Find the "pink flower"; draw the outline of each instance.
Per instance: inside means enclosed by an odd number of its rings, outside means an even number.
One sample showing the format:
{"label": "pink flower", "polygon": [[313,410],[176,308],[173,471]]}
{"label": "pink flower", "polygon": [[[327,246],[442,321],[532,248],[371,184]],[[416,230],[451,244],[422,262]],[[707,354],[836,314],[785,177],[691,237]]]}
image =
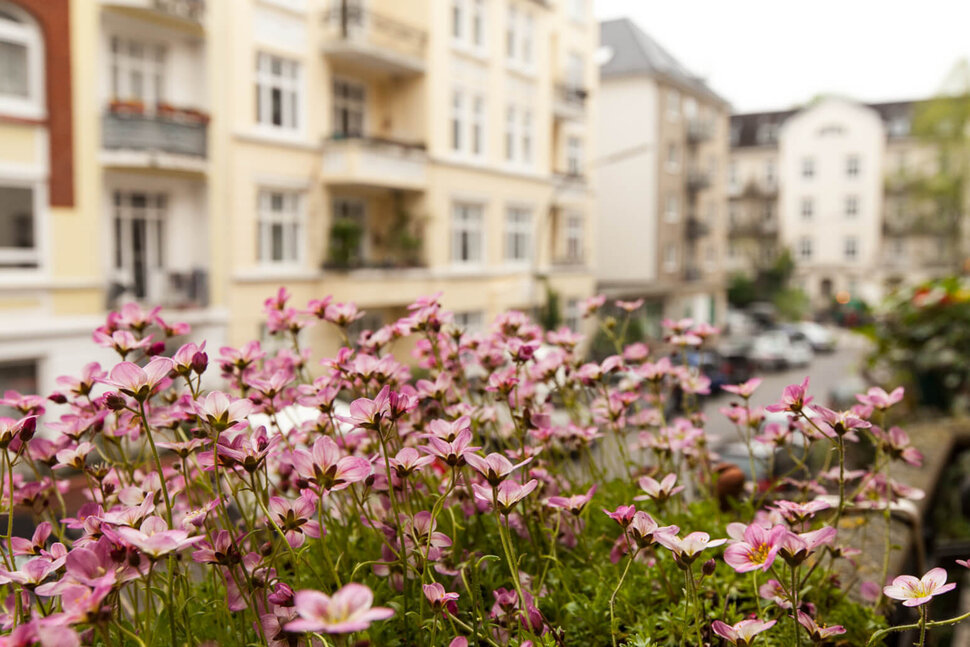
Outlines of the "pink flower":
{"label": "pink flower", "polygon": [[429,435],[424,436],[429,444],[420,448],[422,451],[440,458],[451,467],[460,467],[465,464],[468,455],[479,449],[470,445],[472,435],[470,430],[464,428],[453,441],[447,442],[435,436]]}
{"label": "pink flower", "polygon": [[679,526],[665,526],[661,527],[652,516],[645,512],[641,511],[636,511],[633,515],[628,527],[631,536],[639,548],[644,548],[659,541],[658,537],[662,534],[675,535],[680,531]]}
{"label": "pink flower", "polygon": [[665,476],[659,483],[654,479],[648,476],[641,477],[638,482],[640,486],[647,494],[634,497],[634,500],[642,500],[651,499],[661,502],[665,501],[675,494],[683,490],[683,486],[674,486],[678,476],[672,473]]}
{"label": "pink flower", "polygon": [[775,412],[786,411],[797,414],[802,412],[805,407],[813,401],[812,397],[807,396],[807,390],[809,382],[809,377],[806,377],[804,381],[799,385],[792,385],[786,386],[783,392],[782,399],[779,403],[773,404],[765,407],[767,411]]}
{"label": "pink flower", "polygon": [[331,596],[312,590],[302,590],[295,593],[294,600],[295,609],[301,618],[285,624],[285,630],[293,632],[320,632],[330,634],[344,634],[364,630],[374,621],[387,619],[395,613],[391,608],[373,607],[373,592],[367,587],[357,583],[348,583]]}
{"label": "pink flower", "polygon": [[493,504],[493,495],[497,501],[499,512],[507,517],[516,504],[537,488],[538,482],[535,478],[522,485],[510,480],[504,481],[494,489],[486,488],[478,484],[473,484],[474,495],[477,499]]}
{"label": "pink flower", "polygon": [[738,647],[749,647],[753,642],[756,635],[767,630],[776,624],[776,620],[766,621],[762,621],[755,619],[745,619],[731,626],[716,619],[712,624],[712,628],[715,633]]}
{"label": "pink flower", "polygon": [[137,548],[151,558],[156,559],[171,552],[179,551],[193,544],[203,540],[204,536],[189,537],[188,532],[180,529],[174,530],[169,529],[166,522],[159,517],[153,516],[145,519],[138,529],[126,526],[117,528],[117,534],[128,544]]}
{"label": "pink flower", "polygon": [[587,318],[600,310],[606,302],[606,295],[594,295],[580,302],[580,306],[583,318]]}
{"label": "pink flower", "polygon": [[818,624],[806,613],[800,610],[797,613],[798,622],[808,631],[810,637],[814,644],[820,644],[837,635],[844,634],[846,630],[840,625],[828,627]]}
{"label": "pink flower", "polygon": [[527,458],[523,461],[514,465],[502,453],[492,453],[483,458],[476,454],[467,451],[464,455],[465,461],[473,468],[483,475],[488,483],[493,487],[497,487],[500,483],[504,481],[510,473],[516,469],[525,465],[531,461],[532,457]]}
{"label": "pink flower", "polygon": [[218,432],[233,428],[245,426],[247,416],[251,413],[254,407],[252,402],[248,399],[232,399],[224,393],[216,391],[210,393],[200,400],[192,402],[194,411],[200,419],[204,420]]}
{"label": "pink flower", "polygon": [[324,491],[334,491],[344,489],[367,478],[372,473],[372,464],[364,458],[352,456],[343,456],[335,441],[326,435],[316,440],[312,448],[312,453],[301,449],[294,451],[292,455],[293,464],[298,474]]}
{"label": "pink flower", "polygon": [[782,544],[779,553],[789,564],[798,565],[805,561],[812,553],[825,544],[831,543],[837,533],[836,527],[824,526],[817,530],[799,534],[788,532],[782,539]]}
{"label": "pink flower", "polygon": [[762,379],[756,377],[737,385],[725,385],[720,388],[725,391],[742,397],[746,399],[750,398],[753,393],[763,381]]}
{"label": "pink flower", "polygon": [[598,486],[594,484],[585,494],[573,495],[569,497],[555,496],[549,497],[546,502],[548,506],[565,509],[575,515],[579,515],[592,498]]}
{"label": "pink flower", "polygon": [[761,569],[764,573],[772,566],[785,536],[788,531],[785,526],[777,525],[769,530],[756,523],[748,525],[744,532],[744,540],[733,543],[724,550],[724,561],[740,573],[748,572]]}
{"label": "pink flower", "polygon": [[442,584],[436,582],[429,584],[424,584],[422,587],[424,594],[429,603],[435,611],[446,611],[452,614],[457,613],[457,607],[456,603],[459,598],[459,593],[455,592],[446,592]]}
{"label": "pink flower", "polygon": [[118,388],[121,392],[142,402],[148,399],[154,390],[168,375],[174,369],[174,364],[171,359],[164,357],[155,357],[146,365],[144,369],[130,362],[122,362],[113,368],[108,378],[103,381],[107,384]]}
{"label": "pink flower", "polygon": [[939,567],[930,570],[920,579],[910,575],[902,575],[895,578],[891,585],[884,587],[883,592],[887,597],[903,601],[903,605],[911,607],[922,605],[930,601],[932,597],[948,592],[956,587],[956,583],[946,583],[947,574],[945,570]]}
{"label": "pink flower", "polygon": [[822,499],[817,499],[804,503],[800,503],[784,500],[780,500],[775,503],[775,509],[779,512],[791,523],[801,523],[811,518],[817,513],[831,508],[831,504]]}
{"label": "pink flower", "polygon": [[339,417],[343,421],[363,429],[379,431],[383,418],[389,414],[389,387],[385,386],[374,399],[362,398],[355,399],[350,405],[348,417]]}
{"label": "pink flower", "polygon": [[390,458],[389,462],[391,466],[396,472],[399,477],[404,478],[430,464],[434,462],[435,457],[431,455],[423,456],[414,447],[405,447],[400,450],[394,458]]}
{"label": "pink flower", "polygon": [[694,532],[687,535],[682,539],[676,535],[664,533],[655,535],[657,542],[672,551],[679,564],[688,565],[694,561],[704,549],[720,546],[726,542],[727,538],[712,540],[707,532]]}
{"label": "pink flower", "polygon": [[900,386],[887,394],[885,390],[879,387],[871,387],[866,394],[857,394],[856,397],[859,402],[873,407],[877,409],[884,410],[901,401],[904,396],[904,387]]}
{"label": "pink flower", "polygon": [[268,506],[272,519],[283,533],[287,541],[292,548],[299,548],[305,541],[306,536],[317,538],[321,536],[321,527],[319,523],[313,520],[315,509],[314,503],[302,496],[292,501],[274,495],[269,499]]}
{"label": "pink flower", "polygon": [[629,313],[631,313],[641,307],[644,303],[644,299],[642,298],[633,301],[629,301],[617,300],[615,303],[616,307]]}
{"label": "pink flower", "polygon": [[955,560],[957,564],[969,569],[970,569],[970,560]]}
{"label": "pink flower", "polygon": [[620,505],[612,512],[603,508],[604,513],[619,524],[625,530],[633,520],[636,512],[637,512],[634,505]]}

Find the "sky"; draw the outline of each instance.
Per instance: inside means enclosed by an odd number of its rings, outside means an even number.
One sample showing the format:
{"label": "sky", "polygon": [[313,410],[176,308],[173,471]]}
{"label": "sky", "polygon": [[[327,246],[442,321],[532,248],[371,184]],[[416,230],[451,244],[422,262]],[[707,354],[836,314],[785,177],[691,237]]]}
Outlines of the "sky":
{"label": "sky", "polygon": [[805,102],[819,94],[839,94],[867,102],[915,99],[934,95],[958,60],[970,57],[970,0],[713,0],[593,0],[598,19],[629,17],[691,71],[702,77],[739,112],[785,109]]}

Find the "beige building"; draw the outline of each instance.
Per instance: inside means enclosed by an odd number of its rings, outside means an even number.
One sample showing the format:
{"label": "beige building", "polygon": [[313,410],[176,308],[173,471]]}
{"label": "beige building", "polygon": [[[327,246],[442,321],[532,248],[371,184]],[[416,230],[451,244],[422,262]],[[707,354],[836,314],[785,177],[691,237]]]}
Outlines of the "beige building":
{"label": "beige building", "polygon": [[[89,337],[108,309],[128,300],[163,307],[170,318],[192,322],[195,338],[207,338],[211,349],[261,336],[262,301],[284,284],[293,292],[295,306],[331,293],[337,301],[355,301],[369,314],[360,324],[371,327],[394,320],[414,298],[440,291],[461,322],[477,328],[508,307],[530,310],[546,301],[547,289],[558,292],[567,322],[578,326],[578,302],[593,292],[593,192],[585,161],[594,146],[596,73],[591,60],[598,39],[590,0],[220,0],[0,0],[0,68],[17,72],[0,82],[0,388],[51,391],[55,378],[101,356]],[[332,350],[335,336],[322,325],[307,340],[322,352]]]}
{"label": "beige building", "polygon": [[947,240],[929,226],[928,205],[915,195],[914,179],[934,174],[936,153],[910,135],[915,102],[865,104],[831,96],[798,110],[732,116],[732,145],[728,181],[730,195],[728,262],[732,271],[749,273],[772,263],[782,248],[789,249],[796,264],[795,279],[818,307],[825,307],[836,297],[877,301],[896,285],[909,284],[953,271],[953,263],[946,260]]}
{"label": "beige building", "polygon": [[725,251],[726,184],[724,171],[727,165],[729,105],[627,18],[601,23],[602,62],[600,69],[599,124],[599,154],[597,162],[598,250],[597,278],[599,289],[619,298],[646,298],[650,318],[688,316],[711,322],[720,320],[725,310],[723,259]]}

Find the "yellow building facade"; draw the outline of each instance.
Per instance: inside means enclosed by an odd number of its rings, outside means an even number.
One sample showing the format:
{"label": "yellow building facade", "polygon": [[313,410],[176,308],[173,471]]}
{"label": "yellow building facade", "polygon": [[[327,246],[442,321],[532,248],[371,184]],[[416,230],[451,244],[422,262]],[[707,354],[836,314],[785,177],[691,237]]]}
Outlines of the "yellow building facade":
{"label": "yellow building facade", "polygon": [[[0,204],[0,283],[0,388],[51,390],[56,377],[99,357],[89,333],[111,307],[132,300],[193,324],[195,338],[207,338],[211,349],[261,336],[262,301],[284,284],[298,306],[326,295],[362,306],[368,328],[395,320],[414,298],[440,291],[461,322],[474,329],[508,308],[532,310],[557,292],[566,322],[578,326],[580,300],[593,293],[593,188],[585,168],[592,154],[597,76],[592,59],[598,37],[589,0],[74,0],[0,0],[0,38],[8,65],[23,63],[25,76],[0,88]],[[43,90],[63,87],[64,61],[69,61],[69,135]],[[321,351],[332,351],[337,338],[320,326],[308,341]],[[70,177],[71,200],[64,200],[64,177]]]}

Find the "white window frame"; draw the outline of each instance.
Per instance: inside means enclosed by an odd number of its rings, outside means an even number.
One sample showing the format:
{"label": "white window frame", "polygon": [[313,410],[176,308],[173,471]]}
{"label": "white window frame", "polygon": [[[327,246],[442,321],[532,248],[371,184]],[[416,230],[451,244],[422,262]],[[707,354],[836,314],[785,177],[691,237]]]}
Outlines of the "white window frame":
{"label": "white window frame", "polygon": [[[45,268],[45,237],[47,210],[47,185],[43,181],[31,179],[21,179],[7,178],[0,176],[0,187],[31,190],[32,205],[33,247],[29,249],[16,248],[10,247],[6,248],[0,247],[0,274],[6,275],[17,273],[35,273]],[[33,264],[33,267],[17,267],[18,264]]]}
{"label": "white window frame", "polygon": [[512,104],[507,104],[505,114],[505,132],[504,157],[506,162],[514,164],[519,158],[517,153],[518,149],[517,145],[519,138],[518,129],[519,125],[517,105]]}
{"label": "white window frame", "polygon": [[536,22],[534,16],[529,12],[524,12],[521,17],[520,32],[520,41],[518,49],[520,63],[526,70],[534,68],[535,58],[535,36]]}
{"label": "white window frame", "polygon": [[449,20],[449,31],[453,42],[460,43],[464,42],[465,38],[465,0],[451,0]]}
{"label": "white window frame", "polygon": [[513,205],[506,207],[505,215],[505,236],[503,256],[506,264],[526,264],[532,260],[533,254],[533,219],[532,210],[526,207]]}
{"label": "white window frame", "polygon": [[509,5],[507,10],[505,32],[505,41],[503,45],[504,56],[507,61],[512,62],[518,60],[518,53],[520,45],[519,41],[518,20],[518,12],[515,5]]}
{"label": "white window frame", "polygon": [[859,213],[859,200],[857,195],[847,195],[845,201],[845,214],[846,218],[853,219],[858,217]]}
{"label": "white window frame", "polygon": [[681,114],[681,108],[680,104],[681,100],[681,96],[680,92],[674,89],[668,89],[666,93],[666,102],[665,111],[668,121],[679,121]]}
{"label": "white window frame", "polygon": [[461,154],[466,150],[465,143],[465,95],[463,90],[455,87],[452,91],[451,110],[451,116],[449,133],[450,141],[450,149],[452,153]]}
{"label": "white window frame", "polygon": [[[130,295],[149,303],[155,303],[162,299],[169,265],[167,257],[171,234],[168,214],[172,196],[165,191],[147,190],[114,189],[111,194],[113,252],[112,265],[119,281],[127,286],[134,284],[134,253],[129,243],[132,238],[132,229],[134,220],[143,220],[149,224],[145,229],[144,253],[146,257],[145,295]],[[133,195],[142,194],[146,196],[146,206],[137,209],[133,204]]]}
{"label": "white window frame", "polygon": [[[257,194],[257,261],[261,266],[282,267],[301,267],[305,258],[305,196],[304,192],[283,188],[265,186],[259,188]],[[282,226],[282,259],[272,259],[272,228],[277,225]],[[277,210],[272,207],[272,198],[273,194],[280,194],[282,198],[282,208]],[[288,201],[292,204],[292,209],[287,206]]]}
{"label": "white window frame", "polygon": [[15,16],[18,22],[0,20],[0,40],[26,48],[26,73],[27,95],[0,95],[0,113],[16,117],[35,119],[42,119],[46,117],[45,96],[45,74],[44,41],[41,28],[28,12],[9,3],[1,2],[0,6],[7,12]]}
{"label": "white window frame", "polygon": [[469,143],[471,157],[482,158],[486,157],[487,141],[487,135],[486,131],[487,119],[487,109],[486,96],[483,92],[472,95]]}
{"label": "white window frame", "polygon": [[679,259],[678,248],[675,243],[668,243],[664,246],[663,259],[663,270],[668,273],[676,272],[679,268]]}
{"label": "white window frame", "polygon": [[858,239],[852,235],[844,239],[843,246],[843,256],[846,261],[854,261],[858,259],[859,255],[859,250]]}
{"label": "white window frame", "polygon": [[[453,265],[461,267],[479,267],[484,265],[486,261],[485,212],[485,205],[482,203],[457,200],[452,203],[451,226],[451,260]],[[462,249],[467,249],[468,257],[463,257]]]}
{"label": "white window frame", "polygon": [[[257,52],[256,60],[255,81],[257,100],[255,120],[258,127],[272,132],[301,133],[304,129],[305,116],[303,103],[305,94],[303,90],[303,72],[301,63],[297,60],[264,52]],[[272,93],[274,89],[280,90],[280,124],[274,124],[272,120]],[[273,61],[279,61],[281,69],[281,74],[272,73]],[[292,76],[285,73],[287,69],[293,72]]]}
{"label": "white window frame", "polygon": [[[112,34],[108,39],[109,77],[110,94],[112,99],[124,101],[136,100],[142,102],[146,113],[153,114],[159,103],[167,102],[168,88],[167,70],[168,48],[166,44],[160,41],[146,40],[142,38]],[[141,76],[141,93],[137,95],[133,82],[135,73]]]}
{"label": "white window frame", "polygon": [[487,47],[487,13],[485,0],[471,0],[470,17],[470,41],[473,48],[480,51],[484,51]]}
{"label": "white window frame", "polygon": [[846,160],[846,173],[847,177],[854,178],[859,177],[861,170],[861,163],[859,155],[855,154],[850,154]]}
{"label": "white window frame", "polygon": [[800,204],[800,211],[801,219],[807,221],[814,219],[814,201],[812,197],[802,197]]}
{"label": "white window frame", "polygon": [[668,193],[665,200],[664,218],[665,222],[673,224],[680,222],[680,204],[679,195],[672,193]]}
{"label": "white window frame", "polygon": [[584,166],[583,151],[583,141],[582,137],[575,135],[569,135],[566,139],[566,171],[568,175],[582,175]]}
{"label": "white window frame", "polygon": [[801,171],[801,177],[805,179],[811,179],[815,177],[815,162],[814,158],[808,157],[802,158]]}
{"label": "white window frame", "polygon": [[681,153],[680,148],[676,142],[668,142],[665,160],[665,165],[668,172],[672,173],[677,172],[680,168],[680,163]]}
{"label": "white window frame", "polygon": [[461,329],[467,334],[477,334],[485,331],[485,313],[481,310],[474,310],[472,311],[460,311],[454,313],[454,324]]}
{"label": "white window frame", "polygon": [[579,332],[581,321],[580,300],[575,298],[571,298],[566,300],[566,302],[563,313],[563,324],[573,332]]}
{"label": "white window frame", "polygon": [[808,261],[812,260],[814,249],[814,244],[813,239],[807,236],[804,236],[799,239],[798,252],[798,258],[804,261]]}
{"label": "white window frame", "polygon": [[766,160],[765,165],[765,180],[766,186],[771,187],[775,184],[777,180],[777,176],[775,164],[774,160]]}
{"label": "white window frame", "polygon": [[535,159],[535,145],[534,122],[532,109],[524,108],[522,111],[520,137],[521,152],[520,159],[522,164],[527,167],[531,167],[534,163]]}
{"label": "white window frame", "polygon": [[583,214],[577,211],[567,211],[565,214],[565,220],[563,230],[563,250],[565,259],[570,262],[575,263],[582,262],[584,258],[585,220]]}
{"label": "white window frame", "polygon": [[[335,76],[332,81],[331,88],[332,97],[331,128],[331,134],[335,137],[357,137],[364,136],[367,131],[367,85],[361,81],[344,77]],[[337,132],[341,126],[337,117],[341,111],[345,111],[350,115],[359,114],[359,131],[355,133],[352,128],[344,132]],[[344,86],[349,89],[360,90],[360,99],[352,98],[337,92],[338,86]]]}

